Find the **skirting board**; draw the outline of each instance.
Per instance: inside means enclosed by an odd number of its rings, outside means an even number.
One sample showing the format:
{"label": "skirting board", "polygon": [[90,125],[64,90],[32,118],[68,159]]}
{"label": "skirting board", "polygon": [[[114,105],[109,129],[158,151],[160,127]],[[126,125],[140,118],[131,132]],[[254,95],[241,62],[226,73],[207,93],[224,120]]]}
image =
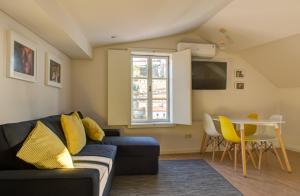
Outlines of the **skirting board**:
{"label": "skirting board", "polygon": [[[178,150],[172,149],[167,149],[163,150],[163,148],[160,153],[161,155],[172,154],[181,154],[196,153],[200,153],[200,148],[188,148],[184,149],[176,149]],[[300,152],[300,147],[294,147],[286,145],[286,149],[291,151]],[[278,149],[279,147],[279,145],[275,143],[275,145]],[[212,150],[208,149],[207,148],[207,152],[209,152]],[[223,150],[222,147],[221,150]]]}
{"label": "skirting board", "polygon": [[169,149],[161,150],[160,154],[162,155],[171,154],[180,154],[195,153],[200,153],[200,148],[192,148],[190,149],[179,149],[175,150],[173,149]]}
{"label": "skirting board", "polygon": [[[198,148],[192,148],[180,149],[174,150],[176,149],[162,149],[160,153],[161,155],[172,154],[181,154],[196,153],[200,153],[200,147]],[[211,149],[209,148],[205,151],[207,152],[211,152]],[[223,149],[223,147],[221,147],[221,152]]]}
{"label": "skirting board", "polygon": [[286,145],[286,149],[292,151],[296,152],[300,152],[300,147],[297,147]]}

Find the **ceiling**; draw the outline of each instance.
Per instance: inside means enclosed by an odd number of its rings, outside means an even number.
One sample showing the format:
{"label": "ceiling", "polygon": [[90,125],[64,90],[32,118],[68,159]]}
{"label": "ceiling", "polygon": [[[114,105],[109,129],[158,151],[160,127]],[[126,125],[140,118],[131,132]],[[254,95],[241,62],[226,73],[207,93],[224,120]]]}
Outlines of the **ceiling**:
{"label": "ceiling", "polygon": [[[300,80],[292,83],[292,79],[298,78],[292,70],[300,70],[298,63],[297,45],[293,36],[300,35],[300,0],[294,0],[183,0],[74,0],[28,0],[24,1],[8,0],[0,0],[0,9],[70,57],[75,58],[92,58],[92,47],[117,43],[128,42],[165,36],[183,32],[192,31],[196,35],[213,43],[220,43],[220,39],[225,44],[223,49],[241,54],[247,61],[261,72],[278,87],[287,87],[300,86]],[[225,32],[219,32],[222,27]]]}
{"label": "ceiling", "polygon": [[[300,47],[300,0],[234,0],[204,24],[199,27],[195,32],[201,37],[210,42],[215,43],[224,43],[223,49],[241,55],[248,63],[259,71],[276,86],[280,88],[289,88],[300,87],[300,77],[298,77],[300,70],[300,57],[299,53]],[[221,28],[225,29],[225,33],[220,32]]]}
{"label": "ceiling", "polygon": [[300,87],[300,79],[297,74],[300,70],[300,56],[298,55],[300,39],[300,0],[22,0],[0,0],[0,9],[11,17],[72,58],[92,58],[92,48],[104,45],[142,40],[166,36],[189,31],[207,41],[218,44],[224,50],[237,53],[263,74],[278,87]]}
{"label": "ceiling", "polygon": [[[51,1],[47,0],[26,0],[22,1],[10,0],[0,0],[0,9],[7,14],[39,36],[63,52],[67,55],[71,57],[78,58],[87,58],[91,57],[92,52],[91,47],[86,38],[81,32],[79,27],[67,13],[63,9],[55,0]],[[15,30],[13,26],[11,30]]]}
{"label": "ceiling", "polygon": [[267,78],[276,86],[280,88],[289,88],[300,87],[300,79],[299,75],[300,69],[300,57],[299,53],[300,49],[300,34],[292,36],[262,45],[242,51],[239,54],[248,62],[261,73]]}
{"label": "ceiling", "polygon": [[218,29],[222,28],[226,29],[227,40],[225,37],[226,50],[235,51],[239,51],[260,45],[294,35],[300,33],[300,0],[235,0],[219,12],[207,22],[201,26],[197,31],[201,37],[211,42],[216,43],[220,42],[220,39],[224,39],[225,36],[220,33]]}
{"label": "ceiling", "polygon": [[[231,1],[227,0],[186,0],[182,1],[166,0],[93,0],[86,1],[82,0],[60,0],[60,2],[66,10],[68,10],[72,17],[79,25],[91,44],[94,46],[122,42],[126,42],[160,37],[179,33],[190,30],[199,26],[215,14],[228,3]],[[112,36],[116,36],[116,38],[111,38]]]}
{"label": "ceiling", "polygon": [[197,28],[230,2],[232,0],[186,0],[182,1],[166,0],[28,0],[24,1],[6,0],[0,0],[0,9],[19,22],[59,49],[72,58],[89,58],[92,54],[92,47],[116,43],[127,42],[166,36],[188,31]]}

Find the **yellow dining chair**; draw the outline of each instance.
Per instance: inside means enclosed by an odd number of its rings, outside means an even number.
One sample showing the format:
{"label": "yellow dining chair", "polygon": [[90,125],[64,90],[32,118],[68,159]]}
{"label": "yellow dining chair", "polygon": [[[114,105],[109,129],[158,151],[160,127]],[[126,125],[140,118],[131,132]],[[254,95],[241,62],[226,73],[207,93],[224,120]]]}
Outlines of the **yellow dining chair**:
{"label": "yellow dining chair", "polygon": [[[221,127],[221,131],[224,138],[227,142],[226,146],[221,158],[221,160],[222,162],[227,152],[230,156],[230,151],[234,146],[234,169],[236,169],[237,161],[237,156],[238,146],[240,145],[241,141],[241,140],[236,131],[230,119],[224,116],[220,116],[219,119]],[[247,142],[254,142],[256,141],[251,138],[247,137],[245,137],[246,147],[246,149],[249,155],[253,165],[256,169],[256,164],[251,151],[248,147]]]}
{"label": "yellow dining chair", "polygon": [[[244,130],[245,136],[249,136],[255,134],[257,129],[257,125],[245,124],[244,126]],[[247,118],[257,120],[258,118],[258,114],[252,113],[250,114],[248,114]]]}
{"label": "yellow dining chair", "polygon": [[[250,136],[254,135],[257,131],[257,125],[247,124],[244,125],[244,130],[245,136]],[[249,113],[251,114],[248,114],[247,118],[249,119],[258,120],[258,114],[254,113]],[[258,157],[257,153],[258,151],[258,148],[256,144],[257,143],[252,143],[252,150],[253,148],[255,153]],[[237,132],[240,137],[240,131],[237,131]]]}
{"label": "yellow dining chair", "polygon": [[[244,126],[244,130],[245,136],[250,136],[255,134],[257,130],[257,125],[245,124]],[[254,113],[249,113],[251,114],[248,114],[247,118],[252,119],[253,119],[257,120],[258,118],[258,114]],[[258,150],[255,145],[256,144],[252,144],[252,149],[253,147],[256,151],[255,152],[259,151]],[[237,130],[237,133],[239,137],[240,135],[240,130]]]}

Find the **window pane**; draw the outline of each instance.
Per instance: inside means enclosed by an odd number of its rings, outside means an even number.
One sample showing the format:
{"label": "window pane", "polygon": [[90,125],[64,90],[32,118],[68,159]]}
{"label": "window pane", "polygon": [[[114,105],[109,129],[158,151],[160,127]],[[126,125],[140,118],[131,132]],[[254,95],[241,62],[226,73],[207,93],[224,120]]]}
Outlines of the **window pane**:
{"label": "window pane", "polygon": [[147,98],[147,79],[133,79],[132,88],[132,96],[134,99],[139,98]]}
{"label": "window pane", "polygon": [[135,77],[145,77],[145,79],[148,75],[148,68],[147,70],[148,59],[144,57],[133,57],[132,60],[132,76]]}
{"label": "window pane", "polygon": [[147,120],[147,100],[133,100],[132,105],[132,120]]}
{"label": "window pane", "polygon": [[166,58],[153,58],[152,61],[152,77],[155,78],[167,78],[167,73],[168,75],[167,70],[168,70],[167,67],[168,59]]}
{"label": "window pane", "polygon": [[152,117],[154,120],[161,119],[167,119],[167,101],[165,100],[153,100],[152,103]]}
{"label": "window pane", "polygon": [[167,80],[165,79],[153,79],[152,82],[152,98],[157,99],[166,99],[167,97]]}

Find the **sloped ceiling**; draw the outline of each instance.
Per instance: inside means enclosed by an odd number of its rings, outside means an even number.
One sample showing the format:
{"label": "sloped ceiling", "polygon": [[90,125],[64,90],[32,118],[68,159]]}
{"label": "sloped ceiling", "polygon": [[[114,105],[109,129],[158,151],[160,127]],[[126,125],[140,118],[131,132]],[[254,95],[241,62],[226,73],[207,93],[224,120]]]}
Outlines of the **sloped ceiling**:
{"label": "sloped ceiling", "polygon": [[[267,77],[273,84],[280,88],[289,88],[300,87],[300,57],[299,53],[300,49],[300,0],[235,0],[219,12],[207,22],[197,29],[197,33],[203,38],[213,43],[219,43],[224,42],[223,50],[238,53],[254,67]],[[226,34],[220,32],[220,28],[225,28]]]}
{"label": "sloped ceiling", "polygon": [[22,1],[12,0],[0,0],[0,9],[16,20],[24,25],[44,39],[68,55],[72,58],[80,58],[91,57],[91,46],[99,46],[107,44],[135,41],[165,36],[188,31],[195,28],[204,23],[232,0],[186,0],[182,1],[166,0],[26,0]]}
{"label": "sloped ceiling", "polygon": [[[85,35],[93,46],[115,43],[134,41],[159,37],[175,34],[191,30],[201,25],[214,15],[221,9],[228,4],[232,0],[146,0],[68,0],[59,0],[65,9],[69,11],[73,18],[77,21]],[[110,38],[114,35],[116,38],[112,39]]]}
{"label": "sloped ceiling", "polygon": [[45,0],[32,0],[20,1],[0,0],[0,9],[7,14],[13,18],[18,22],[22,24],[57,48],[62,51],[67,55],[71,57],[78,58],[87,58],[91,57],[92,53],[91,47],[85,37],[81,32],[78,26],[68,14],[55,0],[51,1]]}
{"label": "sloped ceiling", "polygon": [[205,39],[214,43],[218,43],[224,36],[219,31],[221,27],[227,30],[226,34],[230,40],[225,40],[226,50],[239,51],[260,45],[297,34],[300,33],[300,0],[234,0],[203,25],[198,29],[198,33]]}
{"label": "sloped ceiling", "polygon": [[258,70],[274,84],[278,87],[283,88],[289,88],[300,87],[300,79],[299,75],[300,71],[300,34],[298,34],[293,36],[279,40],[263,45],[245,50],[240,53],[241,56],[253,66]]}
{"label": "sloped ceiling", "polygon": [[239,54],[277,86],[284,88],[300,87],[300,78],[298,74],[300,70],[300,55],[298,55],[300,39],[300,0],[294,0],[186,0],[182,1],[166,0],[53,0],[35,0],[17,1],[0,0],[0,9],[33,31],[72,58],[90,58],[92,54],[92,47],[116,43],[135,41],[165,36],[183,32],[192,31],[200,37],[210,42],[218,44],[224,43],[221,49]]}

